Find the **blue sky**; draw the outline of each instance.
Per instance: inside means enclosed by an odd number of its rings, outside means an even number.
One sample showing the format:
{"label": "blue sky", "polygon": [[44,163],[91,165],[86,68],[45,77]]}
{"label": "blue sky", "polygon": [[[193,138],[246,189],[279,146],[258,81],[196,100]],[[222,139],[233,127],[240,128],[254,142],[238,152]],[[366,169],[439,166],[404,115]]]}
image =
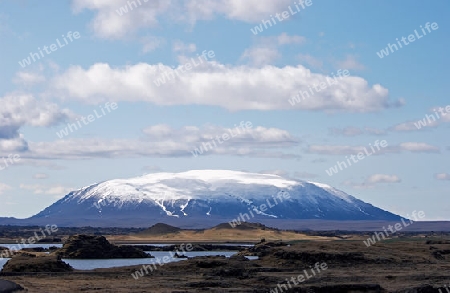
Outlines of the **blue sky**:
{"label": "blue sky", "polygon": [[[51,1],[38,5],[28,0],[2,0],[0,4],[0,36],[2,40],[0,64],[0,198],[0,216],[27,217],[37,213],[72,190],[103,180],[131,177],[153,172],[198,169],[227,169],[280,174],[287,177],[329,184],[372,204],[405,216],[415,210],[424,210],[427,220],[449,220],[448,192],[450,185],[449,129],[450,113],[418,127],[417,123],[438,108],[450,105],[445,87],[450,60],[448,54],[450,26],[448,1],[422,2],[357,1],[311,2],[295,14],[264,29],[256,35],[251,30],[273,15],[295,7],[294,1],[226,0],[142,0],[129,12],[119,11],[129,3],[119,0],[91,1],[87,0]],[[330,176],[326,171],[377,141],[387,141],[388,146]],[[195,157],[192,151],[234,129],[242,121],[252,122],[252,127]],[[376,53],[412,34],[422,36],[381,58]],[[65,46],[56,45],[35,62],[23,63],[23,59],[58,41]],[[92,114],[94,119],[60,138],[62,129]],[[293,103],[288,102],[301,91],[319,86],[311,96]],[[346,70],[350,74],[327,85],[327,78],[337,74]],[[214,58],[204,57],[201,64],[192,62],[207,52],[213,52]],[[102,108],[106,111],[100,118],[95,116]],[[165,83],[158,85],[154,82],[165,77]]]}

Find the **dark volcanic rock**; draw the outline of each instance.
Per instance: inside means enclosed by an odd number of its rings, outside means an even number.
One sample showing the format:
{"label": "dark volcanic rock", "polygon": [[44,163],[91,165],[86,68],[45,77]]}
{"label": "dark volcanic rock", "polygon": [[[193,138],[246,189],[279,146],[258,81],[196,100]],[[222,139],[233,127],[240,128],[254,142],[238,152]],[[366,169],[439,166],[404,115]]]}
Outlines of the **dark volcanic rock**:
{"label": "dark volcanic rock", "polygon": [[[387,291],[377,284],[341,284],[337,285],[333,285],[318,287],[310,287],[309,289],[316,293],[350,293],[348,292],[355,293],[360,293],[364,292],[373,293],[383,293],[387,292]],[[310,292],[307,290],[303,291],[300,292]]]}
{"label": "dark volcanic rock", "polygon": [[42,247],[34,247],[32,248],[22,248],[22,251],[31,252],[45,252],[49,250]]}
{"label": "dark volcanic rock", "polygon": [[430,285],[424,285],[419,287],[411,289],[407,289],[396,292],[397,293],[434,293],[438,292],[438,289],[436,289]]}
{"label": "dark volcanic rock", "polygon": [[116,246],[108,242],[106,238],[102,236],[78,235],[70,236],[64,245],[57,253],[60,256],[65,258],[86,259],[97,259],[120,258],[146,258],[151,257],[142,250],[131,246]]}
{"label": "dark volcanic rock", "polygon": [[[267,229],[273,231],[278,231],[278,229],[270,228],[268,228],[264,225],[260,223],[255,223],[243,222],[240,224],[233,228],[237,230],[256,230],[260,229],[261,230],[265,230]],[[222,223],[218,225],[213,228],[220,229],[228,229],[230,228],[230,224],[228,223]]]}
{"label": "dark volcanic rock", "polygon": [[[249,247],[236,245],[234,246],[229,245],[211,244],[191,244],[189,251],[221,251],[240,250],[244,250]],[[151,245],[134,245],[132,246],[141,249],[145,251],[184,251],[188,248],[186,246],[180,247],[180,245],[155,246]]]}
{"label": "dark volcanic rock", "polygon": [[19,291],[23,290],[23,287],[13,282],[5,280],[0,280],[0,292],[3,293],[10,293]]}
{"label": "dark volcanic rock", "polygon": [[212,268],[219,267],[227,265],[228,262],[226,257],[224,256],[205,256],[203,257],[196,257],[194,262],[197,267],[202,268]]}
{"label": "dark volcanic rock", "polygon": [[250,256],[257,256],[261,257],[272,253],[274,247],[283,247],[287,246],[287,244],[283,242],[279,241],[271,242],[265,242],[265,241],[256,244],[252,247],[247,248],[239,253],[239,255]]}
{"label": "dark volcanic rock", "polygon": [[15,256],[7,262],[4,266],[2,270],[3,273],[14,272],[69,272],[73,270],[71,266],[66,263],[62,261],[60,257],[52,255],[46,256],[33,256],[26,254],[22,253]]}
{"label": "dark volcanic rock", "polygon": [[41,243],[58,243],[62,242],[62,239],[57,237],[49,237],[41,239],[40,239],[36,242]]}

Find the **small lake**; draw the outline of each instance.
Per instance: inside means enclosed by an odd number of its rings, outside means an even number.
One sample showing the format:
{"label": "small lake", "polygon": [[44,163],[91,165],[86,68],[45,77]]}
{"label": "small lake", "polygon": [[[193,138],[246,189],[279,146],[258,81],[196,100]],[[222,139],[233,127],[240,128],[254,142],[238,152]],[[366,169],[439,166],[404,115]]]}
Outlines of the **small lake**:
{"label": "small lake", "polygon": [[[33,248],[40,247],[48,249],[48,248],[53,246],[59,248],[60,248],[64,245],[62,243],[58,243],[54,244],[50,243],[51,244],[43,243],[37,243],[35,244],[27,244],[25,245],[21,244],[20,248]],[[19,245],[10,243],[11,244],[0,244],[1,247],[6,247],[9,249],[14,248],[17,250],[19,247]]]}
{"label": "small lake", "polygon": [[[128,245],[135,246],[142,245],[146,245],[158,247],[162,247],[176,245],[180,245],[180,243],[157,243],[159,244],[151,243],[140,243],[138,244],[119,244],[122,245]],[[254,246],[254,244],[242,243],[207,243],[205,244],[211,245],[230,246],[230,247],[239,246],[246,247],[250,247]],[[200,244],[204,244],[206,243],[202,243]]]}
{"label": "small lake", "polygon": [[[163,263],[162,258],[166,256],[169,257],[169,262],[176,262],[186,260],[185,258],[172,258],[170,252],[164,251],[146,251],[146,253],[150,254],[156,258],[144,258],[120,259],[64,259],[62,260],[78,270],[90,270],[100,268],[109,268],[127,266],[149,264],[158,264],[157,258],[159,258],[161,263]],[[238,252],[236,251],[193,251],[187,252],[180,251],[179,253],[183,254],[189,258],[201,256],[214,256],[218,255],[230,257]],[[51,246],[62,247],[62,244],[31,244],[26,247],[32,248],[39,247],[48,248]],[[0,258],[0,271],[4,265],[10,258]],[[171,244],[139,244],[142,245],[166,246]],[[0,244],[0,246],[11,248],[15,244]],[[248,256],[248,260],[255,260],[259,257],[253,256]]]}
{"label": "small lake", "polygon": [[[170,258],[168,262],[176,262],[186,260],[185,258],[172,258],[170,252],[155,251],[147,252],[156,258],[114,259],[61,259],[70,265],[75,269],[82,270],[90,270],[98,268],[109,268],[116,267],[137,265],[148,264],[155,264],[159,265],[157,259],[158,257],[161,264],[163,262],[162,258],[166,256]],[[223,255],[224,256],[229,257],[237,253],[235,251],[196,251],[192,252],[188,252],[182,253],[188,257],[207,256]]]}

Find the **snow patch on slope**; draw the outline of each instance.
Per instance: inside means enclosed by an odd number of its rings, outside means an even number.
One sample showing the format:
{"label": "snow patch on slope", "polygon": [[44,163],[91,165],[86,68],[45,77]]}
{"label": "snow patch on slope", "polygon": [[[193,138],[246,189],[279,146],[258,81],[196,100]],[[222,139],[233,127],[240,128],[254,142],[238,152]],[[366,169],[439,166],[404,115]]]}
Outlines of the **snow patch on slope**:
{"label": "snow patch on slope", "polygon": [[332,194],[350,203],[354,202],[355,198],[348,194],[344,192],[334,188],[329,185],[321,183],[313,182],[308,182],[331,193]]}

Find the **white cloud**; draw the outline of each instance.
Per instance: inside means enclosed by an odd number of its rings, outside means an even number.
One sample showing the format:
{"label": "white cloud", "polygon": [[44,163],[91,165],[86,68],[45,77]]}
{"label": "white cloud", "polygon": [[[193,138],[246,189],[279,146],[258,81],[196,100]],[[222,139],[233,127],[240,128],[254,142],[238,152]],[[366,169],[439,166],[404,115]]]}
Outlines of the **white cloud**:
{"label": "white cloud", "polygon": [[[418,121],[409,121],[407,122],[402,123],[392,126],[390,129],[391,131],[400,132],[419,131],[420,129],[417,128],[415,124]],[[431,122],[433,123],[428,123],[424,126],[420,126],[422,130],[428,127],[437,127],[439,123],[435,122]]]}
{"label": "white cloud", "polygon": [[450,114],[445,111],[446,106],[437,106],[429,110],[432,111],[436,111],[435,113],[427,114],[422,118],[414,121],[409,121],[392,126],[390,130],[399,132],[403,132],[416,131],[423,130],[427,128],[435,128],[443,123],[450,122]]}
{"label": "white cloud", "polygon": [[388,145],[387,147],[378,149],[374,146],[375,152],[372,152],[369,144],[366,146],[358,146],[336,145],[310,145],[307,150],[310,153],[325,155],[355,155],[360,152],[365,153],[364,151],[365,149],[370,153],[377,155],[389,153],[399,153],[407,151],[411,152],[420,153],[436,153],[440,152],[439,147],[433,146],[426,143],[416,142],[406,142],[398,145]]}
{"label": "white cloud", "polygon": [[405,150],[413,152],[418,152],[433,153],[440,152],[440,151],[439,147],[433,146],[426,143],[412,142],[411,142],[400,143],[399,147],[401,150]]}
{"label": "white cloud", "polygon": [[396,175],[377,174],[374,174],[367,178],[366,182],[371,183],[369,184],[388,183],[397,183],[401,182],[401,179]]}
{"label": "white cloud", "polygon": [[33,185],[25,184],[20,184],[20,188],[26,190],[32,191],[34,194],[53,195],[61,197],[72,191],[76,189],[69,187],[65,187],[61,185],[51,185],[31,184]]}
{"label": "white cloud", "polygon": [[236,127],[227,128],[211,125],[207,125],[203,127],[189,126],[178,128],[173,128],[167,125],[155,125],[143,129],[144,138],[136,140],[116,139],[112,140],[91,138],[92,139],[70,139],[47,142],[28,142],[29,147],[26,153],[22,157],[35,160],[52,159],[66,160],[77,159],[108,158],[131,158],[144,156],[149,157],[187,157],[192,156],[191,152],[200,147],[203,143],[207,143],[231,131],[236,135],[228,140],[218,144],[204,154],[206,155],[231,155],[255,157],[280,158],[295,158],[299,156],[275,150],[282,148],[290,148],[298,145],[299,141],[288,132],[280,129],[257,126],[237,133]]}
{"label": "white cloud", "polygon": [[343,129],[335,128],[330,128],[329,131],[331,134],[336,135],[351,136],[355,136],[360,135],[364,133],[360,128],[356,127],[347,127]]}
{"label": "white cloud", "polygon": [[37,100],[32,95],[22,94],[9,94],[0,99],[0,154],[3,152],[25,151],[28,147],[23,135],[19,133],[19,129],[24,126],[45,127],[56,125],[64,121],[73,115],[68,109],[61,109],[55,104]]}
{"label": "white cloud", "polygon": [[24,71],[21,71],[17,72],[15,77],[12,82],[22,85],[33,85],[35,84],[44,82],[46,79],[44,75],[40,72]]}
{"label": "white cloud", "polygon": [[296,35],[290,35],[283,33],[277,36],[266,37],[262,37],[256,38],[256,44],[253,46],[245,50],[241,56],[240,60],[249,60],[249,63],[257,67],[263,66],[272,64],[282,56],[278,49],[278,47],[286,45],[295,44],[301,44],[305,42],[306,38]]}
{"label": "white cloud", "polygon": [[348,180],[342,183],[343,184],[352,188],[359,189],[367,189],[374,188],[377,184],[392,183],[400,183],[402,180],[397,175],[379,174],[374,174],[366,178],[362,183],[358,183]]}
{"label": "white cloud", "polygon": [[12,189],[9,185],[5,184],[0,182],[0,194],[2,194],[6,191]]}
{"label": "white cloud", "polygon": [[[28,144],[25,140],[22,134],[17,134],[17,135],[13,137],[9,137],[9,130],[7,130],[7,137],[1,138],[0,136],[0,155],[6,155],[9,153],[18,153],[16,152],[26,151],[28,148]],[[1,132],[2,127],[0,125],[0,135],[2,131]]]}
{"label": "white cloud", "polygon": [[352,136],[365,135],[363,134],[372,135],[381,135],[387,133],[384,130],[375,128],[365,127],[366,128],[353,127],[349,126],[351,127],[339,128],[329,128],[329,133],[333,135],[339,135],[351,137]]}
{"label": "white cloud", "polygon": [[323,61],[308,54],[301,54],[301,53],[297,55],[297,59],[303,64],[309,65],[310,67],[318,69],[322,68],[323,64]]}
{"label": "white cloud", "polygon": [[345,155],[356,154],[360,152],[364,152],[364,148],[366,148],[369,146],[354,146],[334,145],[310,145],[308,148],[308,152],[311,153],[319,154],[324,155]]}
{"label": "white cloud", "polygon": [[282,46],[292,44],[303,44],[306,42],[306,38],[302,36],[296,35],[288,35],[288,34],[284,32],[277,36],[263,37],[259,37],[257,40],[259,44],[263,45],[272,46]]}
{"label": "white cloud", "polygon": [[[192,148],[203,142],[212,140],[218,136],[220,136],[224,133],[228,133],[229,131],[236,132],[236,127],[227,128],[211,125],[207,125],[201,128],[193,126],[187,126],[177,129],[172,128],[166,125],[154,125],[143,130],[149,140],[154,141],[175,141],[188,143]],[[283,147],[291,147],[298,144],[298,140],[287,131],[275,128],[268,128],[257,126],[246,130],[223,144],[224,148],[228,144],[235,146],[241,146],[258,148],[261,147],[272,147],[276,148]]]}
{"label": "white cloud", "polygon": [[254,48],[250,48],[245,50],[241,57],[242,60],[249,60],[251,64],[258,67],[260,66],[272,64],[275,61],[281,57],[281,55],[278,51],[277,49],[271,48],[256,47]]}
{"label": "white cloud", "polygon": [[[306,103],[298,103],[293,106],[287,101],[300,90],[306,90],[311,86],[327,82],[327,76],[319,73],[312,73],[306,68],[300,65],[296,67],[290,66],[281,67],[267,66],[260,68],[245,66],[238,66],[234,67],[213,62],[205,62],[185,73],[172,73],[176,76],[171,81],[159,86],[155,85],[154,80],[163,76],[158,71],[158,65],[151,65],[144,63],[117,68],[111,68],[108,64],[98,63],[85,70],[79,66],[72,66],[64,73],[55,77],[51,82],[50,94],[60,98],[69,98],[83,101],[89,103],[98,103],[110,100],[118,102],[123,101],[144,101],[160,105],[186,105],[190,104],[218,106],[234,111],[243,110],[273,110],[282,109],[313,110],[359,112],[379,111],[387,108],[400,106],[403,102],[399,101],[390,102],[387,89],[378,84],[370,86],[367,81],[360,77],[352,76],[343,78],[336,84],[318,92]],[[173,69],[167,66],[162,66],[168,74],[181,67]]]}
{"label": "white cloud", "polygon": [[365,133],[373,135],[382,135],[386,134],[386,131],[382,129],[367,127],[364,128]]}
{"label": "white cloud", "polygon": [[355,70],[364,70],[365,68],[366,67],[362,64],[358,62],[356,57],[352,55],[347,55],[345,59],[340,61],[337,61],[336,64],[340,69]]}
{"label": "white cloud", "polygon": [[171,5],[171,0],[164,1],[156,0],[145,3],[142,1],[143,5],[132,10],[128,9],[128,13],[123,13],[122,17],[119,13],[121,7],[127,6],[127,2],[122,0],[99,0],[95,1],[87,0],[73,0],[72,5],[74,13],[79,13],[85,9],[92,10],[97,12],[94,18],[90,24],[90,27],[98,37],[113,39],[121,39],[141,28],[155,28],[158,24],[158,15],[168,12]]}
{"label": "white cloud", "polygon": [[439,174],[435,174],[435,179],[440,180],[445,180],[450,181],[450,174],[446,173],[437,173]]}
{"label": "white cloud", "polygon": [[191,53],[196,51],[196,45],[193,43],[186,44],[179,40],[177,40],[173,42],[173,47],[172,47],[174,52]]}
{"label": "white cloud", "polygon": [[283,177],[288,177],[288,175],[289,173],[284,170],[262,170],[257,173],[264,174],[268,174],[277,175]]}
{"label": "white cloud", "polygon": [[35,179],[47,179],[48,177],[48,175],[43,173],[37,173],[32,177]]}
{"label": "white cloud", "polygon": [[164,18],[174,23],[194,25],[198,20],[212,20],[217,17],[220,16],[233,20],[237,20],[250,23],[256,23],[268,18],[272,14],[286,10],[291,3],[291,0],[280,0],[276,1],[268,0],[177,0],[152,0],[146,3],[141,1],[142,4],[130,11],[120,16],[118,12],[122,6],[126,6],[128,2],[121,0],[74,0],[72,5],[74,13],[78,13],[86,9],[94,11],[95,15],[90,25],[96,35],[102,38],[119,39],[124,38],[140,29],[149,29],[158,27],[160,19]]}
{"label": "white cloud", "polygon": [[153,51],[161,47],[165,44],[165,39],[161,37],[150,36],[146,36],[141,38],[141,42],[143,45],[142,52],[144,53],[148,53]]}
{"label": "white cloud", "polygon": [[55,125],[72,115],[70,111],[65,109],[61,109],[55,104],[37,100],[33,96],[24,94],[10,94],[0,99],[1,106],[0,111],[0,127],[18,127],[24,125],[39,127]]}
{"label": "white cloud", "polygon": [[302,36],[300,36],[296,35],[292,36],[287,35],[289,34],[283,33],[277,37],[279,46],[280,45],[295,44],[303,44],[306,40],[306,38]]}

